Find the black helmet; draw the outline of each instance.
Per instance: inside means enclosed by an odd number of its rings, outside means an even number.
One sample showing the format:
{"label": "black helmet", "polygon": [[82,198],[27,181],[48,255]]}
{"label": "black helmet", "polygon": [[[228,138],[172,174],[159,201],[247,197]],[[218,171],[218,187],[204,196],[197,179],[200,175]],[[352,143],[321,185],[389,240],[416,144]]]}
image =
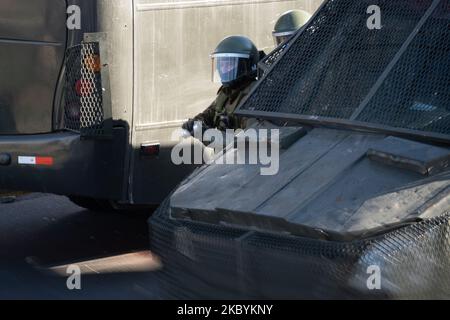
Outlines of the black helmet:
{"label": "black helmet", "polygon": [[214,82],[220,82],[224,85],[228,86],[245,77],[255,77],[257,64],[259,60],[259,51],[251,40],[244,36],[229,36],[221,41],[217,47],[211,55],[212,61],[212,78]]}

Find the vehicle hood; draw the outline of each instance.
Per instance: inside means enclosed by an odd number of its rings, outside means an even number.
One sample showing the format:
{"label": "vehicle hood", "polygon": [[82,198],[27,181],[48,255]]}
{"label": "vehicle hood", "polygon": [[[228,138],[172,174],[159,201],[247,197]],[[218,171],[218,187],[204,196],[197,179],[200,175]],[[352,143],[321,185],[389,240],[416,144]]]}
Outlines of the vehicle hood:
{"label": "vehicle hood", "polygon": [[[170,198],[171,218],[176,219],[186,219],[209,223],[230,225],[267,231],[331,239],[348,239],[356,237],[367,236],[418,221],[442,215],[450,208],[450,172],[448,168],[450,157],[450,148],[379,134],[320,128],[307,131],[288,147],[280,150],[279,171],[275,176],[264,176],[260,174],[260,165],[227,165],[213,164],[202,167],[181,184]],[[224,156],[236,153],[236,149],[231,148]]]}

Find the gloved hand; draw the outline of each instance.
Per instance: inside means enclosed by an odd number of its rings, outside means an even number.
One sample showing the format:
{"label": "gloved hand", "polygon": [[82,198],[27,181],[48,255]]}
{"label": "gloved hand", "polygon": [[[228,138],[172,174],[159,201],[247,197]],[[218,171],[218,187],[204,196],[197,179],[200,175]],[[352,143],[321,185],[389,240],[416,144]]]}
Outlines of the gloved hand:
{"label": "gloved hand", "polygon": [[221,116],[220,114],[218,129],[224,131],[231,128],[230,125],[230,119],[228,115],[226,114],[222,114]]}

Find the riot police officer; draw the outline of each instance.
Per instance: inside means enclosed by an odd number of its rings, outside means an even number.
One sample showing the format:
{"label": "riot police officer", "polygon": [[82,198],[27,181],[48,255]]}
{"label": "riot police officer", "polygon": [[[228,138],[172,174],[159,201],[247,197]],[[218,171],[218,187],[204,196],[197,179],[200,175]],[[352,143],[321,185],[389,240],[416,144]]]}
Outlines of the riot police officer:
{"label": "riot police officer", "polygon": [[291,10],[282,14],[275,24],[273,32],[272,32],[276,46],[278,46],[290,39],[293,35],[307,23],[311,17],[309,13],[303,10]]}
{"label": "riot police officer", "polygon": [[258,63],[258,78],[263,78],[267,73],[271,66],[276,62],[282,51],[286,50],[289,44],[289,41],[295,33],[303,27],[304,27],[311,17],[311,16],[308,12],[301,10],[291,10],[282,14],[278,19],[275,24],[274,29],[272,33],[276,47],[276,48],[263,59]]}
{"label": "riot police officer", "polygon": [[259,51],[251,40],[243,36],[229,36],[221,41],[217,47],[211,55],[212,61],[212,80],[222,84],[213,103],[203,112],[183,124],[183,128],[193,134],[195,122],[201,121],[203,129],[212,128],[216,128],[220,130],[245,128],[247,121],[234,115],[235,109],[242,100],[251,90],[257,79],[257,64],[259,60]]}

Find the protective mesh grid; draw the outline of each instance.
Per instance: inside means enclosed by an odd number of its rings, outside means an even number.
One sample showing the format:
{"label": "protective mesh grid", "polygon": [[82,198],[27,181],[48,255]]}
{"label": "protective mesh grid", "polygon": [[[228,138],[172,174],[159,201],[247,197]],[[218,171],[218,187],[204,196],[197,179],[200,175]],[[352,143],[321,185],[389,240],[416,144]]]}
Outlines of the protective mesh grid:
{"label": "protective mesh grid", "polygon": [[260,79],[267,74],[267,73],[270,68],[278,59],[287,47],[288,44],[284,44],[282,45],[281,45],[276,48],[262,59],[258,64],[258,78]]}
{"label": "protective mesh grid", "polygon": [[[350,242],[334,242],[235,229],[231,227],[211,225],[170,219],[167,200],[150,220],[152,251],[161,257],[164,267],[157,275],[166,298],[201,298],[251,298],[256,299],[305,298],[450,298],[450,214],[406,226],[373,238]],[[369,290],[367,286],[369,266],[377,266],[381,273],[381,290]]]}
{"label": "protective mesh grid", "polygon": [[81,46],[77,46],[68,49],[66,53],[66,59],[65,63],[66,69],[65,90],[64,124],[64,129],[75,131],[79,131],[81,126],[80,121],[81,103],[80,98],[76,91],[77,82],[81,79]]}
{"label": "protective mesh grid", "polygon": [[[277,117],[288,115],[312,116],[350,120],[376,83],[423,17],[432,4],[432,0],[413,1],[409,0],[392,1],[388,0],[328,0],[306,28],[290,45],[284,55],[262,80],[251,96],[238,109],[247,112],[257,111],[258,116]],[[449,58],[448,51],[450,47],[448,40],[449,25],[448,13],[442,14],[450,1],[443,0],[440,5],[391,72],[382,87],[356,120],[411,129],[417,129],[441,133],[449,133],[448,120],[439,120],[430,125],[426,125],[416,120],[430,110],[426,117],[428,121],[435,120],[448,112],[442,105],[449,104],[448,93],[443,90],[448,84],[448,64]],[[374,4],[381,8],[382,30],[370,30],[367,26],[367,8]],[[420,111],[411,114],[409,107]],[[389,101],[385,108],[380,106]],[[415,98],[417,103],[410,104]]]}
{"label": "protective mesh grid", "polygon": [[104,125],[103,91],[100,67],[99,43],[82,43],[82,44],[68,49],[66,57],[66,77],[65,98],[64,119],[65,129],[79,132],[84,136],[98,136],[107,135],[108,133]]}
{"label": "protective mesh grid", "polygon": [[450,6],[446,9],[439,7],[422,28],[406,51],[370,102],[356,120],[404,128],[448,134],[450,133],[450,88]]}

